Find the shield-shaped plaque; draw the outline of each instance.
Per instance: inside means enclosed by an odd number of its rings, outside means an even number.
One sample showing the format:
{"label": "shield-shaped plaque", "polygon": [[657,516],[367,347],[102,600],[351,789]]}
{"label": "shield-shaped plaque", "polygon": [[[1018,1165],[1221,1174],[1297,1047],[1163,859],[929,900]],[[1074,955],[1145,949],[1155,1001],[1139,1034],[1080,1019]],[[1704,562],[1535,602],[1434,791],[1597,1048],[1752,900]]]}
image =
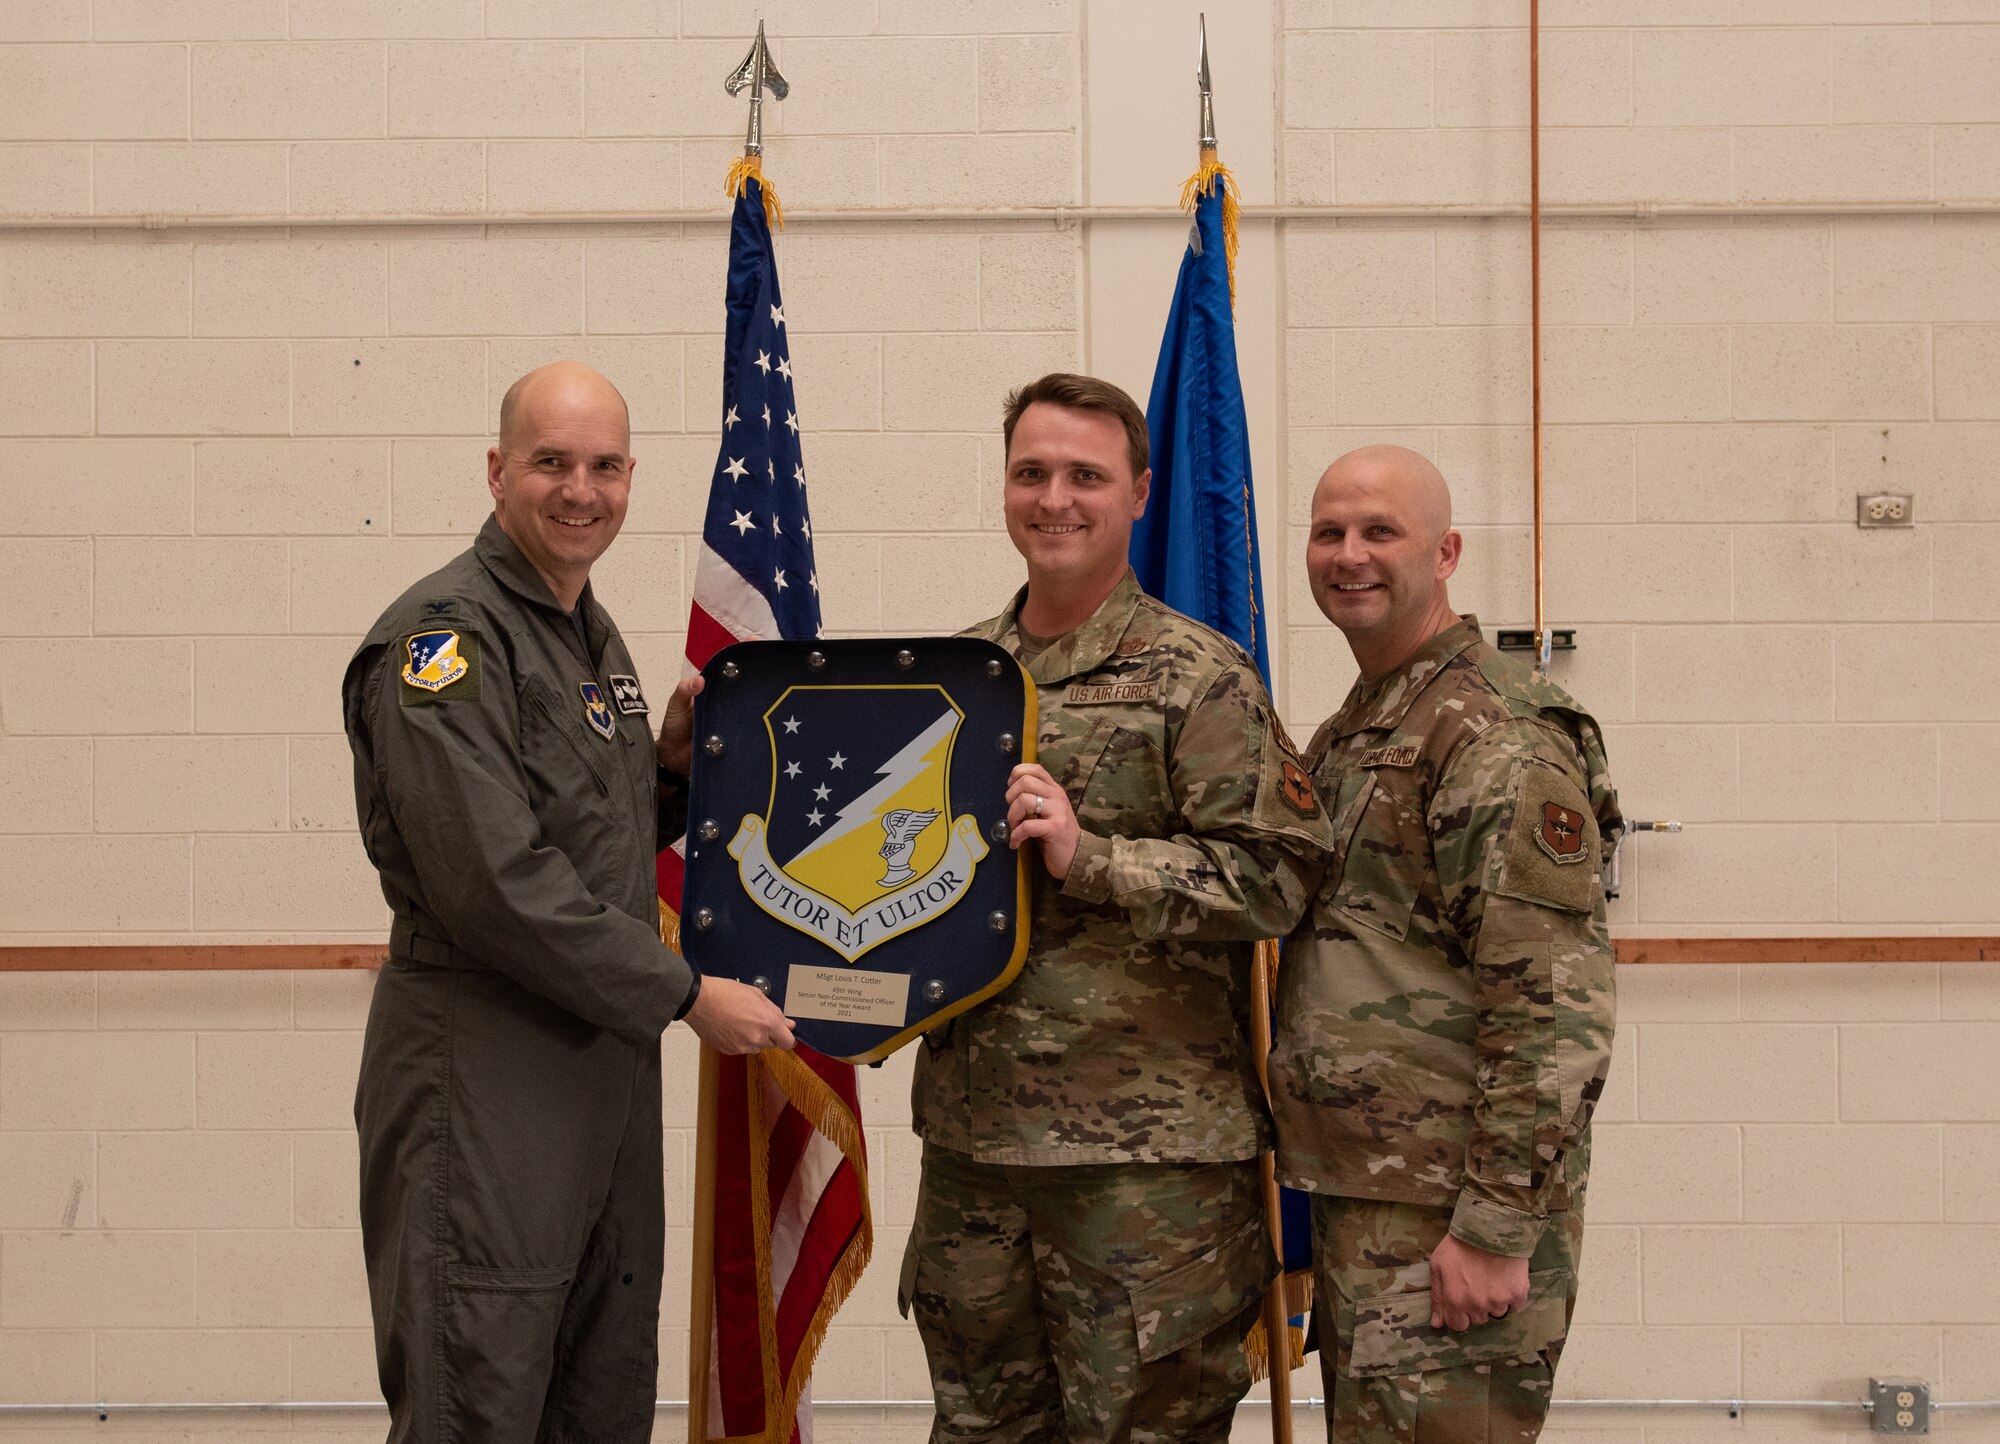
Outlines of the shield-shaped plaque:
{"label": "shield-shaped plaque", "polygon": [[972,637],[753,643],[728,646],[710,661],[697,705],[681,942],[703,974],[728,976],[763,987],[794,1021],[799,1040],[834,1058],[871,1063],[1006,986],[1019,970],[1027,945],[1027,873],[1007,841],[1005,793],[1013,766],[1033,758],[1036,710],[1033,684],[1010,653]]}

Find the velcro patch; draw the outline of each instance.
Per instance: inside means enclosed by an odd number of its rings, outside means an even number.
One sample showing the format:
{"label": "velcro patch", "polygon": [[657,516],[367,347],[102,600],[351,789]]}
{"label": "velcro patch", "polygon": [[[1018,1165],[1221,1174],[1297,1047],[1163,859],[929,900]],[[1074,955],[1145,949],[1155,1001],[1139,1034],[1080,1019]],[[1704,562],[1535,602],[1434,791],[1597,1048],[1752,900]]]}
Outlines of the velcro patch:
{"label": "velcro patch", "polygon": [[1554,766],[1529,761],[1520,767],[1519,791],[1503,853],[1503,875],[1497,890],[1515,897],[1581,913],[1593,912],[1603,895],[1598,866],[1598,827],[1579,786]]}
{"label": "velcro patch", "polygon": [[1405,767],[1414,765],[1419,757],[1421,748],[1413,743],[1368,749],[1362,755],[1358,764],[1364,768],[1383,766]]}
{"label": "velcro patch", "polygon": [[1297,762],[1287,758],[1281,764],[1280,794],[1288,805],[1302,816],[1307,817],[1315,815],[1318,810],[1318,802],[1308,774]]}
{"label": "velcro patch", "polygon": [[1104,684],[1074,683],[1067,689],[1064,699],[1066,705],[1087,705],[1111,703],[1139,703],[1156,701],[1158,696],[1158,683],[1154,681]]}
{"label": "velcro patch", "polygon": [[620,714],[645,713],[648,709],[638,679],[633,675],[612,673],[609,677],[614,703]]}
{"label": "velcro patch", "polygon": [[407,706],[435,701],[478,700],[480,663],[477,634],[446,628],[435,628],[409,634],[399,645],[404,664],[400,670],[402,703]]}
{"label": "velcro patch", "polygon": [[1536,835],[1537,844],[1559,865],[1570,865],[1584,860],[1582,815],[1555,802],[1543,802],[1541,823]]}

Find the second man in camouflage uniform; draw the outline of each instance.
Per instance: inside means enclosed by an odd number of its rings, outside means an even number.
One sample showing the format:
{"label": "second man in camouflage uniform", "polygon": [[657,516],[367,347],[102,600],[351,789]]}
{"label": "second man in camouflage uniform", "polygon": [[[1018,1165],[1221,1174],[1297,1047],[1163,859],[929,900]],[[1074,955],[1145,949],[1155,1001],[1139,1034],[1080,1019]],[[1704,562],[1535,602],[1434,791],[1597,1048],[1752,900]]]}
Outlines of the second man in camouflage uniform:
{"label": "second man in camouflage uniform", "polygon": [[1539,1435],[1575,1298],[1590,1119],[1610,1062],[1614,974],[1600,870],[1621,825],[1596,724],[1567,694],[1483,642],[1475,619],[1454,613],[1445,588],[1461,553],[1445,481],[1424,457],[1397,447],[1369,447],[1336,460],[1316,489],[1306,563],[1315,600],[1346,636],[1362,675],[1306,754],[1333,823],[1334,843],[1310,914],[1285,948],[1271,1076],[1281,1179],[1314,1194],[1316,1305],[1330,1439],[1364,1444],[1527,1444]]}
{"label": "second man in camouflage uniform", "polygon": [[1307,871],[1329,842],[1325,817],[1272,711],[1256,666],[1235,644],[1141,593],[1125,561],[1132,522],[1144,511],[1149,479],[1144,415],[1122,390],[1089,378],[1053,374],[1016,393],[1007,404],[1005,510],[1010,536],[1027,563],[1028,585],[1002,614],[974,630],[1020,656],[1039,688],[1038,762],[1017,768],[1009,794],[1012,839],[1040,852],[1031,950],[1013,986],[930,1037],[917,1063],[912,1110],[925,1145],[921,1188],[899,1296],[924,1339],[937,1403],[933,1440],[1221,1441],[1249,1380],[1240,1345],[1274,1264],[1258,1193],[1256,1159],[1271,1137],[1248,1042],[1250,940],[1288,932],[1307,902]]}

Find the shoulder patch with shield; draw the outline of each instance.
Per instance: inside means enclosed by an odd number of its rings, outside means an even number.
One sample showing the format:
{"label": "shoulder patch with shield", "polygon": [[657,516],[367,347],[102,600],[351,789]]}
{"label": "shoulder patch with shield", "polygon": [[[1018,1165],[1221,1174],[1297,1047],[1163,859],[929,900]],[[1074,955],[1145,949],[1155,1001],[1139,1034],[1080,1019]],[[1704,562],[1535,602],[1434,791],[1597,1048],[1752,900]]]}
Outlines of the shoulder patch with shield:
{"label": "shoulder patch with shield", "polygon": [[448,700],[477,700],[479,693],[479,651],[477,635],[449,628],[433,628],[405,635],[396,648],[401,655],[401,700],[405,706]]}
{"label": "shoulder patch with shield", "polygon": [[1598,826],[1581,788],[1558,768],[1531,759],[1518,767],[1518,793],[1502,857],[1502,875],[1496,891],[1571,911],[1591,912],[1603,894],[1599,868]]}

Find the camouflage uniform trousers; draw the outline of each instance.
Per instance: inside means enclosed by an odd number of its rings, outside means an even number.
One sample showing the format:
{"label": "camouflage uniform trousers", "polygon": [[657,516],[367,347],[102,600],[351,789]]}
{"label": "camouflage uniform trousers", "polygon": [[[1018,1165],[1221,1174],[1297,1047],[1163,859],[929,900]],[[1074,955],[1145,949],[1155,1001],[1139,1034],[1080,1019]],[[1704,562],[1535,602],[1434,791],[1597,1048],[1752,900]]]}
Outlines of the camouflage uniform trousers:
{"label": "camouflage uniform trousers", "polygon": [[1553,1378],[1574,1308],[1583,1224],[1581,1201],[1567,1211],[1552,1213],[1530,1262],[1530,1300],[1506,1316],[1456,1332],[1430,1328],[1429,1256],[1448,1231],[1451,1209],[1317,1194],[1312,1199],[1315,1246],[1315,1307],[1330,1440],[1337,1444],[1531,1444],[1540,1434],[1552,1395]]}
{"label": "camouflage uniform trousers", "polygon": [[1163,1444],[1167,1441],[1227,1441],[1235,1407],[1251,1383],[1241,1345],[1275,1265],[1259,1198],[1256,1162],[997,1166],[927,1144],[914,1228],[903,1266],[898,1305],[914,1316],[927,1353],[936,1404],[931,1440],[1016,1444],[1066,1440],[1073,1444]]}

